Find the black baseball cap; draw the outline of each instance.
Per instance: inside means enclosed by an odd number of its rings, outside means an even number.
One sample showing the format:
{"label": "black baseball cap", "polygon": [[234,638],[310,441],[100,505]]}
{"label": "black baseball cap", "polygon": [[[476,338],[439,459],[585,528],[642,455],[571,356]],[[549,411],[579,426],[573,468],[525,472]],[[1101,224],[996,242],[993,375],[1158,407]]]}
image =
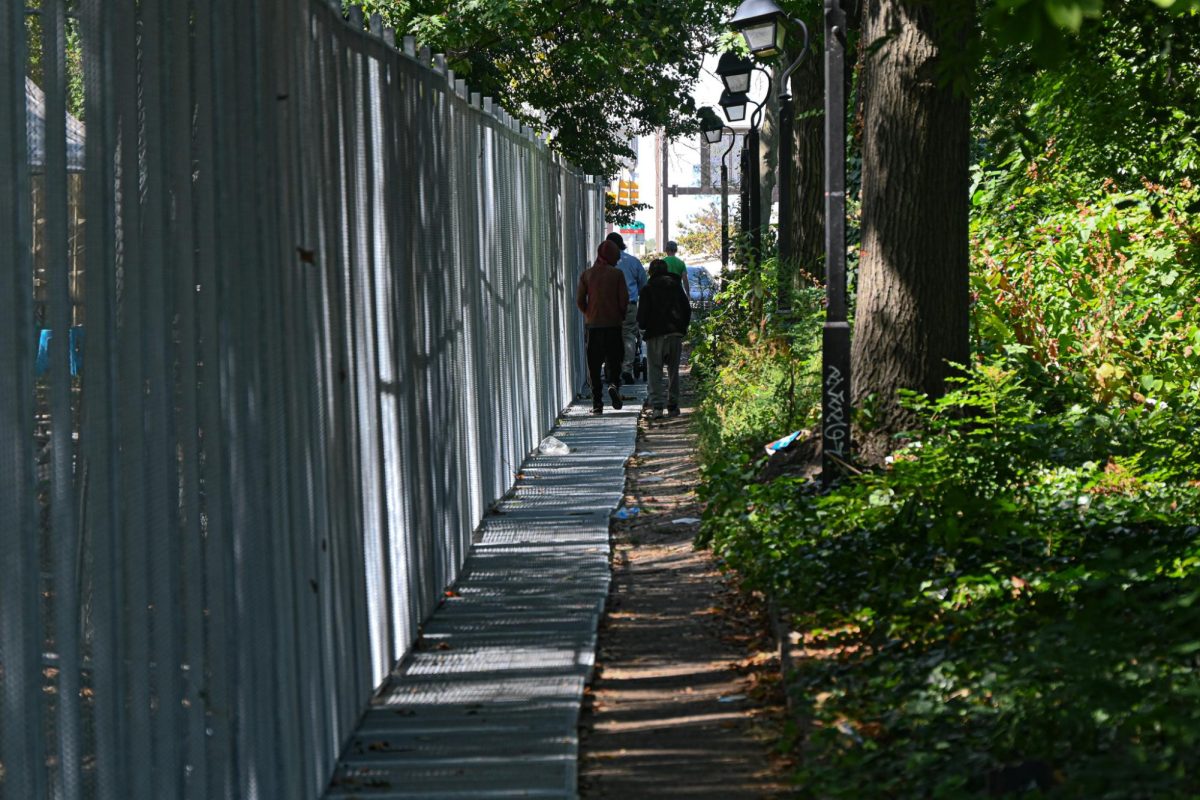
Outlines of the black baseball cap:
{"label": "black baseball cap", "polygon": [[625,250],[626,246],[620,233],[614,231],[608,234],[606,238],[607,240],[612,242],[618,246],[621,250]]}

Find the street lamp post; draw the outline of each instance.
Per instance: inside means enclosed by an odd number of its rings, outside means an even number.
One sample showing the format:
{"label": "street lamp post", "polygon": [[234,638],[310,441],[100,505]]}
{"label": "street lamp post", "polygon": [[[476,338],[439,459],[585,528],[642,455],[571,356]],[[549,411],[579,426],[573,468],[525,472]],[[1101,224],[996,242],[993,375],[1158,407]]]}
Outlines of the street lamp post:
{"label": "street lamp post", "polygon": [[[754,268],[758,269],[761,263],[762,235],[761,206],[758,175],[759,156],[758,151],[759,142],[758,128],[765,103],[751,100],[746,92],[731,92],[728,87],[723,93],[719,102],[729,122],[743,121],[746,117],[747,105],[752,104],[756,107],[750,117],[750,125],[745,138],[742,158],[743,210],[742,217],[743,229],[750,235],[751,259]],[[748,87],[750,73],[756,68],[751,61],[745,60],[748,64],[745,74]],[[726,80],[726,74],[721,79]]]}
{"label": "street lamp post", "polygon": [[851,441],[850,416],[850,332],[847,316],[845,241],[845,107],[844,84],[845,52],[845,16],[840,0],[824,0],[825,62],[825,128],[826,148],[825,171],[825,195],[827,312],[823,332],[822,398],[822,483],[827,487],[840,472],[848,458]]}
{"label": "street lamp post", "polygon": [[804,43],[800,54],[782,74],[778,98],[780,102],[780,140],[779,251],[778,258],[779,264],[778,309],[790,309],[792,284],[790,279],[792,263],[794,259],[793,232],[791,224],[792,208],[795,192],[793,153],[793,98],[790,87],[791,76],[808,54],[809,38],[807,27],[801,22],[797,21],[804,33]]}
{"label": "street lamp post", "polygon": [[748,134],[743,139],[742,147],[739,152],[739,168],[742,179],[739,185],[740,235],[744,237],[748,235],[750,220],[750,207],[749,196],[753,180],[750,176],[749,157],[749,141]]}
{"label": "street lamp post", "polygon": [[[827,312],[823,329],[822,404],[822,484],[829,486],[848,459],[850,444],[850,335],[847,317],[845,255],[845,101],[844,94],[845,16],[839,0],[824,0],[825,46],[825,131],[826,141],[825,192]],[[801,22],[793,21],[804,33],[804,45],[798,58],[784,71],[780,90],[781,112],[780,238],[779,257],[781,268],[793,255],[790,221],[794,184],[791,153],[793,113],[789,79],[808,51],[808,30]],[[788,18],[772,0],[743,0],[729,25],[742,33],[749,49],[756,58],[770,58],[783,52]],[[790,298],[790,289],[781,270],[779,292],[780,309]]]}
{"label": "street lamp post", "polygon": [[702,136],[709,145],[719,144],[728,130],[731,138],[729,145],[721,156],[720,176],[721,194],[721,259],[723,268],[728,267],[729,255],[728,209],[728,171],[726,159],[736,141],[736,131],[726,127],[720,118],[711,107],[704,107],[699,110]]}
{"label": "street lamp post", "polygon": [[762,224],[760,158],[760,140],[758,128],[758,113],[757,109],[746,139],[747,158],[746,162],[749,173],[749,190],[747,196],[749,224],[749,238],[755,272],[761,272],[762,254]]}
{"label": "street lamp post", "polygon": [[725,87],[720,103],[731,123],[745,119],[747,105],[752,102],[756,106],[744,143],[742,159],[742,222],[744,231],[750,233],[751,258],[755,269],[761,264],[762,232],[761,201],[759,187],[759,148],[758,128],[765,102],[760,103],[750,100],[748,96],[753,71],[766,72],[752,60],[732,52],[726,52],[718,62],[717,73]]}
{"label": "street lamp post", "polygon": [[729,129],[730,135],[730,143],[722,155],[720,171],[722,190],[721,206],[722,222],[722,269],[727,269],[729,262],[729,215],[727,186],[728,188],[728,175],[727,158],[736,143],[737,136],[733,129]]}
{"label": "street lamp post", "polygon": [[739,7],[729,25],[734,29],[741,32],[753,56],[761,61],[783,53],[788,23],[799,28],[804,38],[800,54],[781,74],[778,98],[780,102],[780,129],[779,232],[777,306],[780,310],[791,308],[791,293],[790,267],[793,256],[792,232],[790,222],[794,188],[792,153],[793,98],[790,89],[790,77],[807,56],[809,47],[809,33],[806,25],[800,20],[792,20],[771,0],[746,0]]}

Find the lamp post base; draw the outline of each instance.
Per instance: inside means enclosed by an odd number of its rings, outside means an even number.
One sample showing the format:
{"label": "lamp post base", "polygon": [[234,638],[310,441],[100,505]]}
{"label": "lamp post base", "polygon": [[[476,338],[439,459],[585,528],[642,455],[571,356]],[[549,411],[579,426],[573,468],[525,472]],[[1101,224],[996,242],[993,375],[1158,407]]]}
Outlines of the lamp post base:
{"label": "lamp post base", "polygon": [[847,321],[827,321],[823,327],[822,402],[822,485],[827,488],[835,478],[844,473],[842,465],[849,461],[851,440],[850,419],[850,329]]}

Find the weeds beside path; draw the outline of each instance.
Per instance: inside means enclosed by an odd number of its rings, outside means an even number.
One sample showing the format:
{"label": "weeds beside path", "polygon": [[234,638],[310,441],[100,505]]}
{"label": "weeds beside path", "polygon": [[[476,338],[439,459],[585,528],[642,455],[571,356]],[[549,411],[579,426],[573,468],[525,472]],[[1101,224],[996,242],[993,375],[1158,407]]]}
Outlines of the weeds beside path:
{"label": "weeds beside path", "polygon": [[710,553],[692,548],[697,524],[675,524],[673,520],[701,516],[693,489],[698,479],[691,422],[691,379],[684,371],[683,417],[658,421],[640,420],[637,452],[628,471],[625,505],[642,509],[637,518],[614,522],[613,582],[607,614],[601,624],[596,672],[581,721],[580,792],[582,798],[766,798],[787,796],[787,766],[769,757],[770,741],[777,737],[782,713],[776,663],[763,611],[732,588],[716,567]]}

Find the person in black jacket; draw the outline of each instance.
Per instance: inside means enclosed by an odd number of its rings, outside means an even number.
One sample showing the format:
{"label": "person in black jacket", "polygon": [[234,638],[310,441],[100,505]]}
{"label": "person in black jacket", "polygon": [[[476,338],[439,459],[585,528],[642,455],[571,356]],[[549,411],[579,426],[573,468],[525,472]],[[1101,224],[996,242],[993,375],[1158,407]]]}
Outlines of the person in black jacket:
{"label": "person in black jacket", "polygon": [[[679,370],[683,338],[690,322],[691,310],[687,295],[682,290],[681,279],[669,272],[667,263],[660,258],[650,263],[650,280],[641,292],[637,320],[647,347],[649,397],[655,419],[662,419],[665,403],[669,416],[679,416]],[[668,373],[667,387],[663,386],[663,369],[665,365]]]}

